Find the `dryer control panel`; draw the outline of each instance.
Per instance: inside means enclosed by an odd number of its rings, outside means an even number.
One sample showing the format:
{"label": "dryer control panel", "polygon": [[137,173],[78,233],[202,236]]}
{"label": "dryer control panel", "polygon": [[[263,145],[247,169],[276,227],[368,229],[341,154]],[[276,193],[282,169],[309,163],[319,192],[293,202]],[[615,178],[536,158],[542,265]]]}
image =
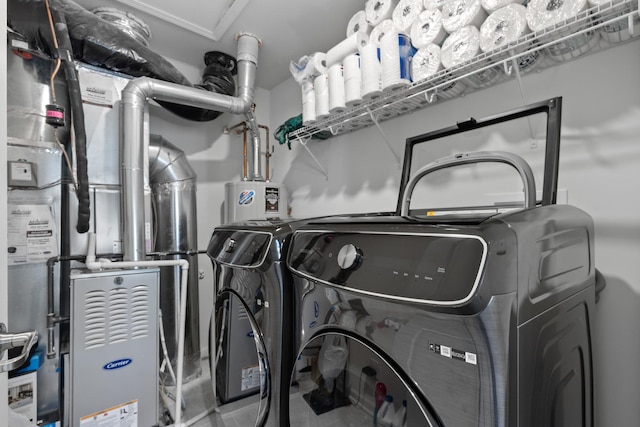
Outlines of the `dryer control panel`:
{"label": "dryer control panel", "polygon": [[294,272],[313,280],[363,293],[401,300],[438,305],[456,305],[463,304],[473,297],[479,284],[487,253],[487,244],[481,237],[474,235],[436,233],[430,234],[396,233],[311,231],[301,230],[295,233],[288,259],[289,266]]}

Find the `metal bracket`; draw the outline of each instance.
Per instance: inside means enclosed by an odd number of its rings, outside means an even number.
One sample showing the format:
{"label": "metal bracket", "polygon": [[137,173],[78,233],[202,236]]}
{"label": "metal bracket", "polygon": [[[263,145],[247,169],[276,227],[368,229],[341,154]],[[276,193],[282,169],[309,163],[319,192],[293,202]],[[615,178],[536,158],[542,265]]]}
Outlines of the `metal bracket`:
{"label": "metal bracket", "polygon": [[310,137],[303,141],[300,136],[296,136],[297,140],[308,153],[312,158],[321,170],[327,180],[328,180],[328,173],[321,163],[311,151],[307,146],[307,144],[310,139]]}
{"label": "metal bracket", "polygon": [[393,149],[391,144],[387,138],[384,132],[377,119],[372,112],[369,107],[367,107],[367,111],[369,114],[373,122],[378,129],[382,136],[384,141],[394,157],[398,166],[402,166],[401,165],[400,159]]}

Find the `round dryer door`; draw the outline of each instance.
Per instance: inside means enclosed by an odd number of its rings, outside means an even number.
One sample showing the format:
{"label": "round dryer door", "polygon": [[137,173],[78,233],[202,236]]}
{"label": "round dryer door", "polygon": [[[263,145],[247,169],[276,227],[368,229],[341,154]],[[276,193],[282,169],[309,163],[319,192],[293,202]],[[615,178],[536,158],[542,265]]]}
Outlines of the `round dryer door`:
{"label": "round dryer door", "polygon": [[267,417],[271,392],[271,375],[269,362],[259,322],[262,315],[261,308],[247,305],[247,300],[234,290],[227,289],[217,294],[215,309],[211,321],[209,346],[211,357],[212,380],[218,397],[223,404],[254,395],[258,396],[257,403],[253,398],[249,405],[244,409],[244,413],[255,421],[251,426],[264,426]]}
{"label": "round dryer door", "polygon": [[426,398],[413,388],[410,378],[397,368],[397,364],[366,339],[350,333],[336,330],[319,334],[305,344],[298,355],[297,363],[292,374],[289,399],[289,418],[291,427],[318,427],[333,426],[368,427],[379,425],[392,425],[393,420],[402,426],[416,426],[433,427],[442,425]]}

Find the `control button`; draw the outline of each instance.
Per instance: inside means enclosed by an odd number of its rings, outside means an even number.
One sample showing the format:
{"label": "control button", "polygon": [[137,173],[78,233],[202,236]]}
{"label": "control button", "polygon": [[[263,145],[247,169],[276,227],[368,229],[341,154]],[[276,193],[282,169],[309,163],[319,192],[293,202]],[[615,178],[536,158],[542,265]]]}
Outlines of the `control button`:
{"label": "control button", "polygon": [[236,245],[236,241],[232,238],[231,237],[227,239],[224,244],[224,248],[225,252],[230,253],[235,249]]}
{"label": "control button", "polygon": [[350,268],[354,268],[358,266],[361,260],[361,254],[359,249],[352,244],[347,244],[342,247],[339,252],[337,256],[337,262],[341,269],[345,270]]}

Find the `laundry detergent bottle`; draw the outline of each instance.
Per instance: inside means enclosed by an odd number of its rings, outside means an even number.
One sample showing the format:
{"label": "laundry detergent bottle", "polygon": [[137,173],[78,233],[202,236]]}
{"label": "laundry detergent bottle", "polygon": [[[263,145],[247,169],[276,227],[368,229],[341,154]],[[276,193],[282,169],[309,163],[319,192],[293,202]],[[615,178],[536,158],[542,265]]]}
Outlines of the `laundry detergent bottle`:
{"label": "laundry detergent bottle", "polygon": [[394,427],[405,427],[407,423],[407,401],[403,399],[402,405],[399,410],[395,413],[391,426]]}
{"label": "laundry detergent bottle", "polygon": [[395,412],[393,402],[393,398],[391,395],[387,395],[384,402],[380,408],[377,419],[377,427],[391,427],[394,418]]}

